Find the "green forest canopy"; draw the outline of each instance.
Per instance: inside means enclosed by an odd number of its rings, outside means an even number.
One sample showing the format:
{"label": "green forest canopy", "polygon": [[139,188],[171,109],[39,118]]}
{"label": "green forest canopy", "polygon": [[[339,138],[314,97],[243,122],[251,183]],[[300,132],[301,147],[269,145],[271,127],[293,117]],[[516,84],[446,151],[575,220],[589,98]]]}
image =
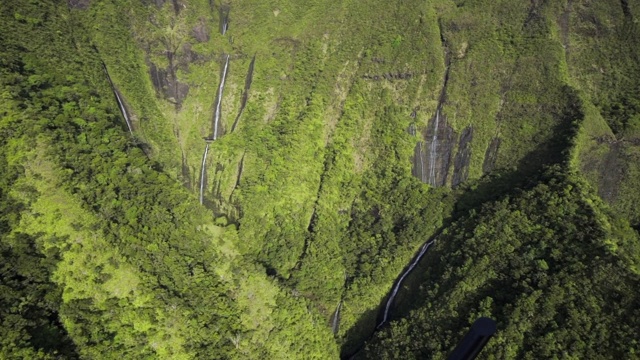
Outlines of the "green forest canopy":
{"label": "green forest canopy", "polygon": [[[513,2],[509,1],[281,1],[274,3],[240,0],[222,4],[207,1],[46,0],[0,4],[0,354],[2,358],[275,358],[445,358],[478,316],[495,318],[499,331],[481,355],[486,358],[633,358],[638,357],[640,230],[638,159],[640,113],[639,4],[626,1]],[[231,62],[222,103],[222,136],[210,145],[210,155],[201,166],[221,74],[221,60],[227,53]],[[403,284],[392,306],[391,322],[375,332],[390,289],[424,242],[438,240]],[[134,131],[130,135],[113,93],[123,97]],[[229,12],[229,31],[220,35],[220,19]],[[428,182],[416,175],[418,166],[428,167]],[[206,202],[198,204],[200,180]]]}

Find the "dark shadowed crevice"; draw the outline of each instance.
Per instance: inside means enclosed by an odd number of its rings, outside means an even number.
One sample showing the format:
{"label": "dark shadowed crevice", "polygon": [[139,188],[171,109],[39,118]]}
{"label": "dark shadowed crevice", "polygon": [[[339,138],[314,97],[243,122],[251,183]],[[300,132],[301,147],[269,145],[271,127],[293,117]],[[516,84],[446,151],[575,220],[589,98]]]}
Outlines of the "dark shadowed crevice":
{"label": "dark shadowed crevice", "polygon": [[423,164],[422,167],[426,175],[423,175],[429,185],[434,186],[442,186],[446,185],[453,152],[455,134],[453,128],[449,125],[446,117],[438,111],[432,119],[423,135],[423,141],[424,145],[421,148],[420,158]]}
{"label": "dark shadowed crevice", "polygon": [[452,186],[455,186],[467,180],[468,177],[469,167],[471,156],[471,143],[473,136],[473,128],[470,126],[464,129],[460,137],[458,148],[454,162],[454,172],[452,182]]}
{"label": "dark shadowed crevice", "polygon": [[70,9],[74,9],[85,10],[89,8],[91,0],[68,0],[68,6]]}
{"label": "dark shadowed crevice", "polygon": [[256,57],[254,55],[250,63],[247,75],[245,79],[245,85],[241,101],[240,109],[232,126],[231,132],[234,132],[237,126],[245,107],[248,100],[249,92],[253,78],[253,75]]}
{"label": "dark shadowed crevice", "polygon": [[229,19],[230,5],[226,4],[222,4],[219,8],[219,30],[221,34],[221,35],[225,35],[229,28]]}
{"label": "dark shadowed crevice", "polygon": [[483,174],[487,174],[492,171],[495,167],[496,162],[501,140],[499,137],[494,137],[491,142],[485,153],[485,156],[483,164]]}
{"label": "dark shadowed crevice", "polygon": [[172,3],[174,11],[176,15],[179,15],[181,7],[181,5],[178,0],[172,0]]}
{"label": "dark shadowed crevice", "polygon": [[[449,170],[453,153],[455,133],[453,129],[448,123],[446,118],[442,112],[442,109],[446,101],[447,90],[450,73],[451,62],[449,52],[446,41],[442,32],[442,24],[439,23],[442,46],[444,50],[445,66],[445,70],[442,88],[441,88],[435,113],[429,121],[426,129],[414,149],[413,164],[412,174],[421,181],[432,186],[442,186],[446,185]],[[415,109],[411,116],[415,116]]]}
{"label": "dark shadowed crevice", "polygon": [[174,104],[178,110],[180,109],[182,102],[187,96],[189,91],[189,87],[188,85],[177,80],[172,53],[167,55],[169,62],[169,68],[167,69],[160,68],[148,59],[147,62],[152,83],[157,94],[166,100]]}
{"label": "dark shadowed crevice", "polygon": [[628,19],[633,19],[633,17],[632,13],[630,9],[628,0],[621,0],[621,5],[624,16]]}
{"label": "dark shadowed crevice", "polygon": [[192,29],[192,34],[196,41],[201,42],[201,43],[208,42],[210,39],[209,33],[209,29],[204,18],[200,18],[197,25]]}

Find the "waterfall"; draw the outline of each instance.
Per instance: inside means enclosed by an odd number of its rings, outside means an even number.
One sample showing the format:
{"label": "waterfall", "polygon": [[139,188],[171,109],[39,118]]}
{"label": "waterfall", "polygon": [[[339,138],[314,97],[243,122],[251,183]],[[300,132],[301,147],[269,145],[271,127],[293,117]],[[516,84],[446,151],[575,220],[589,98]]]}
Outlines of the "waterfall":
{"label": "waterfall", "polygon": [[123,115],[124,118],[129,131],[133,136],[133,133],[131,123],[127,112],[123,102],[116,89],[109,74],[108,70],[105,63],[103,62],[102,61],[103,68],[106,74],[108,80],[111,86],[113,92],[115,96],[120,110]]}
{"label": "waterfall", "polygon": [[424,154],[421,147],[422,141],[418,142],[419,161],[420,165],[420,179],[422,182],[426,182],[426,179],[424,171]]}
{"label": "waterfall", "polygon": [[339,320],[339,316],[342,304],[342,299],[339,303],[337,308],[334,314],[332,322],[332,330],[334,334],[336,334],[338,330]]}
{"label": "waterfall", "polygon": [[223,20],[222,28],[221,33],[223,35],[225,35],[228,29],[228,17],[225,16]]}
{"label": "waterfall", "polygon": [[204,191],[205,171],[205,166],[209,148],[209,143],[207,143],[204,153],[201,168],[200,190],[200,194],[199,201],[200,199],[200,204],[203,204],[204,196]]}
{"label": "waterfall", "polygon": [[125,119],[128,129],[131,134],[133,134],[132,129],[132,128],[129,117],[122,101],[118,93],[114,87],[114,93],[115,95],[121,111]]}
{"label": "waterfall", "polygon": [[406,271],[402,275],[397,282],[390,295],[385,307],[384,315],[382,320],[377,327],[378,329],[386,323],[391,305],[393,302],[402,283],[406,277],[415,267],[424,255],[428,249],[435,241],[435,239],[424,244],[419,253]]}
{"label": "waterfall", "polygon": [[436,114],[434,131],[430,148],[429,183],[430,185],[434,186],[436,182],[436,173],[435,166],[436,168],[437,151],[438,141],[437,137],[438,135],[439,121],[439,117],[440,109],[437,109]]}
{"label": "waterfall", "polygon": [[224,85],[227,73],[229,61],[229,55],[227,55],[224,68],[223,69],[222,77],[220,83],[218,91],[218,98],[216,104],[214,116],[214,127],[213,140],[217,140],[218,126],[221,110],[221,103],[224,87]]}

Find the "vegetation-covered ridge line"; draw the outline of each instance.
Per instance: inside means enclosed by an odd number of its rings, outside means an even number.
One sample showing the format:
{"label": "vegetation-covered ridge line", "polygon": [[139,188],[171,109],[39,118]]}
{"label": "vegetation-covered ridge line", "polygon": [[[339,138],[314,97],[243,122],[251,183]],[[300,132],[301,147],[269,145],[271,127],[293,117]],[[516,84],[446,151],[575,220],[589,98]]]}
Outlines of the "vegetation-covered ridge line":
{"label": "vegetation-covered ridge line", "polygon": [[[445,358],[475,317],[490,316],[498,320],[500,332],[485,351],[496,358],[632,358],[639,350],[634,330],[640,323],[638,248],[640,163],[640,121],[637,6],[624,0],[514,1],[505,0],[305,1],[122,0],[6,2],[0,8],[0,252],[7,276],[0,278],[0,338],[0,358],[190,358],[261,359],[333,358],[356,351],[363,358]],[[581,178],[584,174],[611,208],[607,208]],[[127,135],[120,104],[124,104],[131,124]],[[100,62],[104,62],[117,89],[104,77]]]}

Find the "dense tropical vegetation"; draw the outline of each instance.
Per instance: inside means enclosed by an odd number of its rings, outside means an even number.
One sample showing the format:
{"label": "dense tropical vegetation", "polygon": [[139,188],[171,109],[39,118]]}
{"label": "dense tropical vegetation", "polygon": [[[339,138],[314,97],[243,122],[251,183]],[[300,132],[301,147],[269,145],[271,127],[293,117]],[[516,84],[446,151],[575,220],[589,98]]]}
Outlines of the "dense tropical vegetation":
{"label": "dense tropical vegetation", "polygon": [[[640,175],[640,3],[628,0],[499,1],[477,0],[344,1],[162,0],[31,0],[0,3],[0,357],[9,359],[104,358],[268,358],[445,358],[477,317],[490,316],[498,322],[498,332],[481,356],[487,358],[636,358],[640,352],[637,335],[640,324]],[[391,289],[425,242],[436,242],[400,286],[388,322],[379,324]],[[222,110],[220,135],[205,148],[218,99]],[[229,70],[223,81],[222,67],[228,54]]]}

